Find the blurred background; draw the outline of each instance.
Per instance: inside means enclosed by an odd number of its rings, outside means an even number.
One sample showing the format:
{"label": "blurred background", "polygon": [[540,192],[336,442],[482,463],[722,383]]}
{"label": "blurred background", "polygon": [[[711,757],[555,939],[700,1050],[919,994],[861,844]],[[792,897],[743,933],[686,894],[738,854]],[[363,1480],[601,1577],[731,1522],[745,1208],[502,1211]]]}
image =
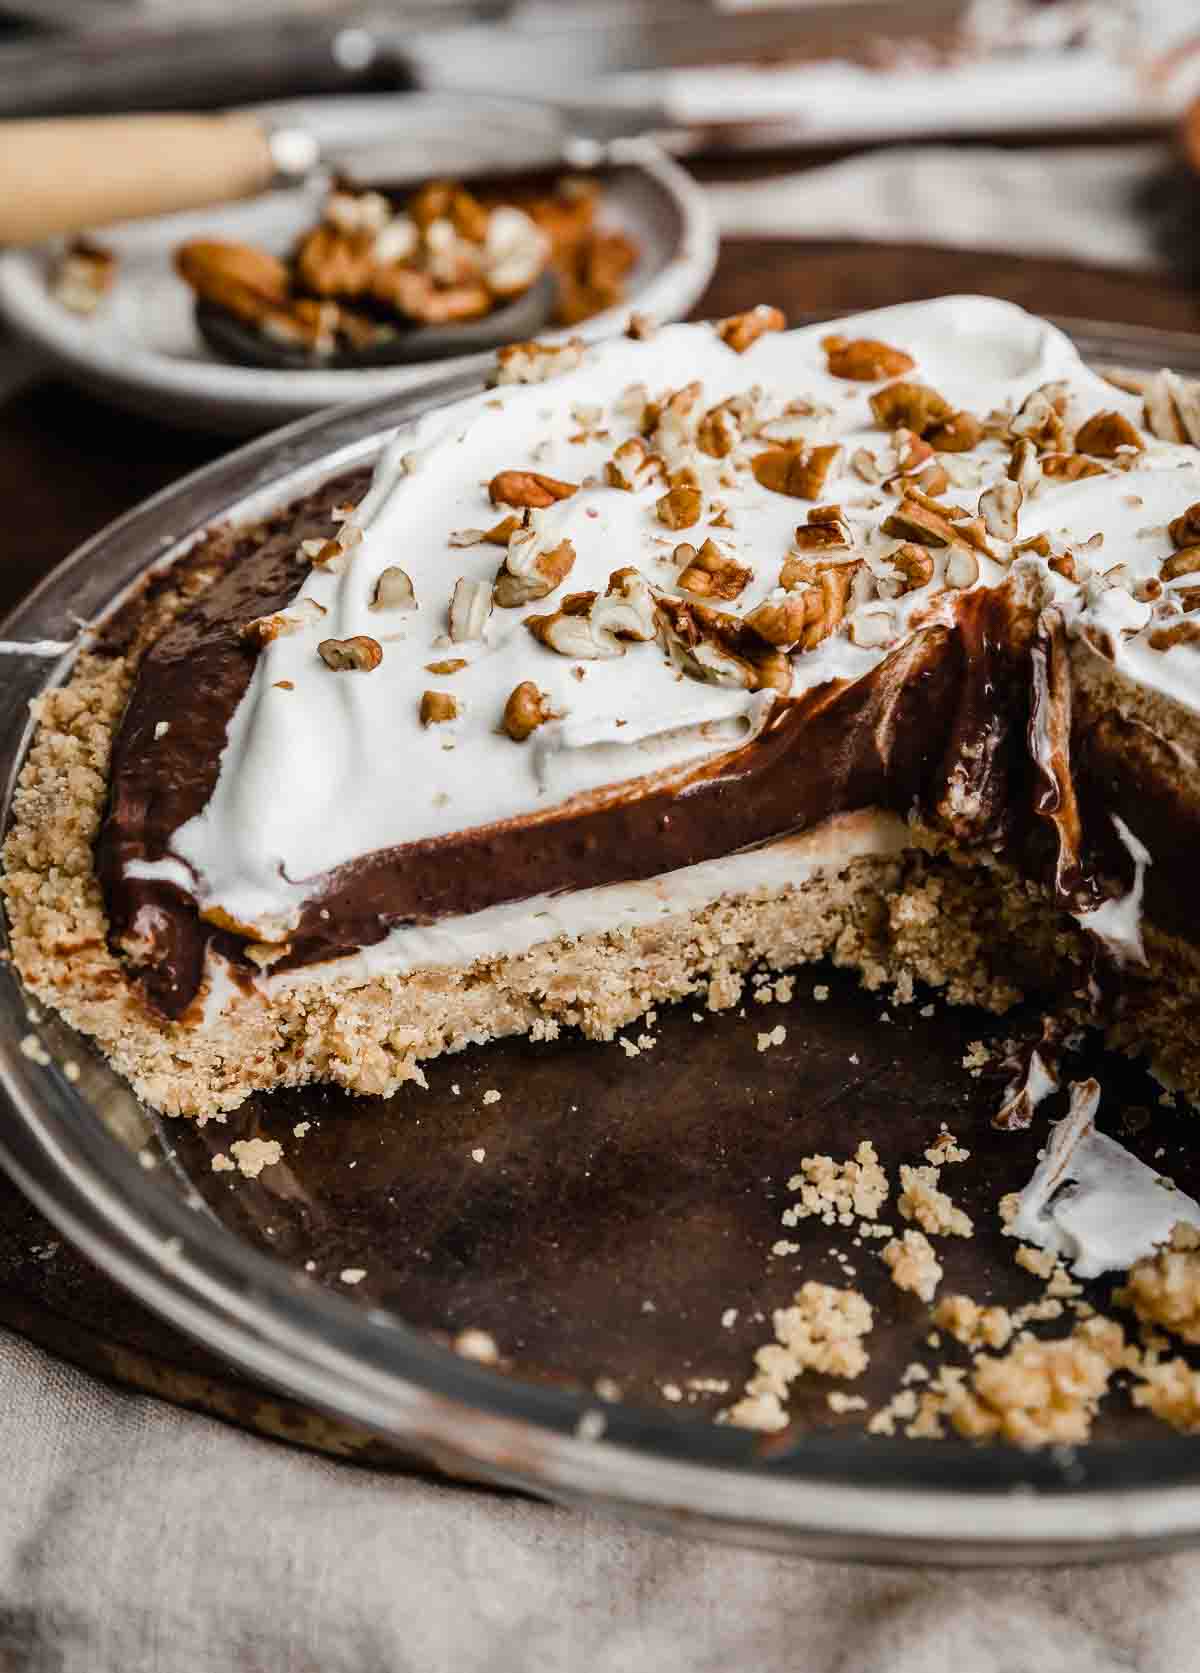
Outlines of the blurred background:
{"label": "blurred background", "polygon": [[[1095,324],[1091,347],[1112,361],[1147,353],[1146,328],[1189,334],[1200,321],[1200,7],[1192,0],[373,0],[0,0],[0,271],[0,469],[18,481],[27,516],[3,584],[9,597],[106,517],[241,437],[348,399],[414,388],[445,369],[477,365],[490,340],[558,328],[600,335],[640,308],[661,318],[726,313],[769,300],[798,320],[953,290],[990,290],[1046,314]],[[249,110],[243,125],[186,129],[84,127],[90,120]],[[347,251],[388,246],[392,278],[344,277]],[[79,486],[69,506],[43,485],[67,468]],[[429,181],[452,182],[458,208],[421,196]],[[220,163],[232,134],[243,152]]]}

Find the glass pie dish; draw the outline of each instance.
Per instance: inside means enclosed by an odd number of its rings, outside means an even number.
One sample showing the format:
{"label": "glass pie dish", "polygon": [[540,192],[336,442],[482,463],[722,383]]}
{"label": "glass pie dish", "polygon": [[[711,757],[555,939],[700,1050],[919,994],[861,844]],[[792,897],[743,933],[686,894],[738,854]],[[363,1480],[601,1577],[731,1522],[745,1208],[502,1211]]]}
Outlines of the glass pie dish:
{"label": "glass pie dish", "polygon": [[[1,1159],[32,1199],[89,1257],[140,1300],[259,1381],[381,1436],[402,1453],[446,1472],[618,1513],[678,1532],[841,1558],[970,1564],[1127,1557],[1200,1537],[1200,1445],[1129,1412],[1106,1420],[1089,1446],[1038,1451],[875,1436],[804,1408],[798,1428],[767,1439],[715,1422],[696,1385],[728,1381],[754,1340],[718,1322],[731,1311],[750,1329],[763,1257],[748,1220],[758,1187],[804,1149],[845,1150],[849,1134],[911,1145],[945,1117],[976,1150],[991,1193],[1027,1177],[1039,1137],[991,1133],[984,1098],[960,1073],[963,1043],[997,1022],[951,1011],[878,1029],[878,1003],[831,974],[829,1004],[799,998],[787,1014],[793,1054],[754,1051],[754,1017],[690,1028],[686,1007],[660,1021],[660,1052],[643,1066],[588,1042],[502,1043],[433,1065],[428,1090],[408,1088],[386,1103],[323,1091],[255,1100],[225,1126],[163,1121],[145,1109],[99,1056],[55,1019],[35,1014],[7,969],[0,980]],[[150,566],[166,564],[215,521],[247,522],[376,455],[390,430],[478,387],[473,373],[308,420],[261,440],[174,486],[112,525],[61,565],[9,618],[0,714],[5,816],[32,730],[29,700],[67,675],[73,655],[47,649],[114,607]],[[305,1120],[320,1130],[279,1183],[214,1177],[211,1156],[238,1134],[293,1131]],[[1069,328],[1092,360],[1200,374],[1200,342],[1091,325]],[[1169,1171],[1192,1192],[1200,1181],[1181,1113],[1138,1142],[1170,1145]],[[894,1296],[875,1371],[895,1385],[911,1352]],[[499,1366],[452,1351],[454,1335],[475,1325],[502,1343]],[[965,1261],[979,1283],[984,1240]]]}

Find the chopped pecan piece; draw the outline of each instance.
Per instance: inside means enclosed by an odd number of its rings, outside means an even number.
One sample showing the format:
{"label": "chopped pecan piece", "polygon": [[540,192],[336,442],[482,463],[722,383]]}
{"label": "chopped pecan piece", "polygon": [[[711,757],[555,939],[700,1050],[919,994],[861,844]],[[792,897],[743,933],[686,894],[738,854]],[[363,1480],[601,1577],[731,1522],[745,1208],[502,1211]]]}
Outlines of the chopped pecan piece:
{"label": "chopped pecan piece", "polygon": [[852,549],[853,539],[849,525],[842,514],[840,506],[813,507],[809,513],[805,524],[797,526],[794,532],[794,543],[798,551],[803,553],[848,551]]}
{"label": "chopped pecan piece", "polygon": [[905,541],[914,541],[920,544],[937,547],[949,545],[955,537],[952,526],[945,516],[922,505],[913,498],[905,498],[897,509],[890,514],[881,525],[883,532]]}
{"label": "chopped pecan piece", "polygon": [[870,396],[870,406],[877,422],[885,429],[906,428],[922,437],[952,416],[952,408],[938,392],[929,387],[916,382],[901,380],[887,385]]}
{"label": "chopped pecan piece", "polygon": [[853,583],[862,566],[860,560],[837,564],[820,564],[812,582],[801,590],[790,592],[785,600],[768,599],[746,617],[746,624],[768,642],[780,646],[795,646],[804,651],[813,649],[831,635],[841,624],[845,617]]}
{"label": "chopped pecan piece", "polygon": [[513,741],[520,742],[527,740],[534,731],[552,716],[549,698],[531,681],[524,681],[517,685],[510,694],[506,702],[502,718],[503,729]]}
{"label": "chopped pecan piece", "polygon": [[630,314],[626,329],[625,335],[632,340],[643,341],[650,340],[656,334],[658,327],[652,317],[642,312],[636,311]]}
{"label": "chopped pecan piece", "polygon": [[299,287],[319,297],[359,297],[369,288],[375,269],[375,232],[368,230],[343,230],[326,223],[313,228],[302,240],[294,258]]}
{"label": "chopped pecan piece", "polygon": [[1193,621],[1181,621],[1166,627],[1156,629],[1149,634],[1147,641],[1152,648],[1163,651],[1168,650],[1178,645],[1200,645],[1200,624]]}
{"label": "chopped pecan piece", "polygon": [[1058,381],[1040,386],[1029,394],[1010,422],[1009,429],[1014,438],[1026,437],[1033,441],[1040,453],[1059,453],[1072,451],[1067,425],[1069,391],[1066,382]]}
{"label": "chopped pecan piece", "polygon": [[966,547],[956,545],[949,553],[946,561],[945,578],[947,586],[956,589],[968,589],[978,582],[980,574],[979,562],[975,552]]}
{"label": "chopped pecan piece", "polygon": [[270,309],[286,311],[290,302],[290,284],[286,266],[267,251],[251,246],[197,238],[184,243],[175,254],[175,267],[180,276],[202,299],[216,303],[249,323],[257,324]]}
{"label": "chopped pecan piece", "polygon": [[1162,562],[1160,573],[1164,580],[1172,580],[1200,572],[1200,543],[1179,548]]}
{"label": "chopped pecan piece", "polygon": [[983,424],[973,413],[963,410],[951,414],[944,422],[937,425],[927,433],[927,441],[936,451],[953,453],[969,451],[978,445],[983,438]]}
{"label": "chopped pecan piece", "polygon": [[786,322],[783,314],[778,308],[760,304],[757,308],[717,321],[717,334],[726,345],[738,353],[743,353],[764,334],[783,330]]}
{"label": "chopped pecan piece", "polygon": [[1050,558],[1052,551],[1051,543],[1048,535],[1043,532],[1028,539],[1015,544],[1013,548],[1013,556],[1017,557],[1031,552],[1046,559]]}
{"label": "chopped pecan piece", "polygon": [[460,707],[458,699],[453,694],[426,689],[420,700],[419,717],[422,725],[426,727],[452,721],[459,717]]}
{"label": "chopped pecan piece", "polygon": [[1093,415],[1078,430],[1075,441],[1076,452],[1103,458],[1114,458],[1123,450],[1143,451],[1144,444],[1136,428],[1124,415],[1114,410],[1104,410]]}
{"label": "chopped pecan piece", "polygon": [[568,595],[554,614],[527,618],[524,625],[542,644],[560,654],[582,660],[613,658],[624,654],[626,641],[648,642],[656,636],[657,626],[654,598],[647,583],[636,569],[628,566],[612,573],[605,594],[592,591]]}
{"label": "chopped pecan piece", "polygon": [[915,360],[903,351],[880,341],[867,338],[848,339],[836,334],[821,339],[821,346],[827,357],[827,370],[830,375],[852,381],[873,382],[900,377],[915,366]]}
{"label": "chopped pecan piece", "polygon": [[1040,462],[1043,475],[1049,478],[1072,481],[1104,474],[1106,469],[1097,459],[1081,453],[1046,452],[1041,455]]}
{"label": "chopped pecan piece", "polygon": [[366,635],[356,635],[344,640],[328,639],[320,642],[317,648],[322,659],[332,671],[370,671],[379,666],[383,657],[382,646],[373,638]]}
{"label": "chopped pecan piece", "polygon": [[875,454],[865,448],[859,448],[850,456],[850,467],[861,480],[872,485],[877,485],[883,482],[885,473]]}
{"label": "chopped pecan piece", "polygon": [[916,488],[929,497],[939,496],[949,488],[950,480],[946,468],[937,460],[917,472],[900,474],[887,480],[884,485],[886,491],[904,496],[909,494]]}
{"label": "chopped pecan piece", "polygon": [[841,452],[840,446],[831,443],[806,449],[800,445],[774,447],[757,455],[752,462],[753,473],[760,485],[770,490],[798,498],[818,499],[826,480]]}
{"label": "chopped pecan piece", "polygon": [[702,509],[702,496],[700,488],[682,483],[671,488],[656,503],[656,513],[659,521],[669,528],[676,530],[692,526],[700,520]]}
{"label": "chopped pecan piece", "polygon": [[94,313],[112,287],[117,275],[118,257],[110,248],[83,237],[76,237],[65,249],[53,277],[52,293],[56,301],[72,312],[86,316]]}
{"label": "chopped pecan piece", "polygon": [[1035,443],[1027,437],[1016,440],[1013,445],[1007,469],[1007,477],[1019,486],[1024,496],[1032,494],[1043,477],[1042,466]]}
{"label": "chopped pecan piece", "polygon": [[888,560],[900,573],[903,579],[902,592],[916,591],[928,584],[933,578],[935,566],[930,553],[922,546],[906,541],[888,555]]}
{"label": "chopped pecan piece", "polygon": [[469,666],[468,660],[461,658],[449,658],[438,660],[425,665],[426,670],[443,677],[452,675]]}
{"label": "chopped pecan piece", "polygon": [[507,470],[496,474],[489,483],[489,496],[493,504],[511,506],[518,509],[531,508],[542,509],[574,495],[579,485],[558,480],[536,471]]}
{"label": "chopped pecan piece", "polygon": [[548,548],[539,519],[543,513],[527,508],[520,525],[510,539],[505,560],[498,571],[494,587],[495,603],[503,608],[515,608],[547,596],[559,586],[573,567],[576,554],[572,542],[566,538]]}
{"label": "chopped pecan piece", "polygon": [[261,649],[279,637],[296,632],[327,614],[326,608],[311,598],[302,597],[293,601],[287,610],[256,618],[245,624],[240,631],[241,638]]}
{"label": "chopped pecan piece", "polygon": [[1018,515],[1024,497],[1019,482],[1004,479],[980,495],[979,508],[986,531],[995,538],[1010,542],[1016,539],[1018,532]]}
{"label": "chopped pecan piece", "polygon": [[772,689],[785,694],[791,687],[791,667],[786,655],[765,643],[744,619],[701,603],[681,600],[662,595],[656,600],[664,645],[672,659],[688,676],[711,683],[751,690]]}
{"label": "chopped pecan piece", "polygon": [[1175,547],[1181,549],[1200,541],[1200,502],[1195,502],[1168,524],[1168,532]]}
{"label": "chopped pecan piece", "polygon": [[412,610],[418,608],[411,579],[405,570],[398,566],[388,566],[380,573],[369,608],[379,610]]}
{"label": "chopped pecan piece", "polygon": [[370,294],[409,320],[423,324],[449,324],[483,317],[492,307],[492,297],[486,285],[481,280],[469,280],[453,285],[439,285],[432,274],[401,266],[375,268],[370,285]]}
{"label": "chopped pecan piece", "polygon": [[[1041,555],[1047,556],[1048,568],[1073,583],[1078,583],[1080,578],[1076,561],[1074,554],[1068,550],[1058,554],[1049,555],[1049,545],[1047,541],[1047,551]],[[1032,546],[1032,542],[1026,544]]]}
{"label": "chopped pecan piece", "polygon": [[452,642],[463,643],[482,639],[484,630],[493,608],[493,588],[488,582],[459,577],[452,592],[449,608],[449,631]]}
{"label": "chopped pecan piece", "polygon": [[676,582],[680,588],[695,595],[729,601],[738,597],[752,578],[753,571],[737,563],[736,559],[721,550],[712,539],[707,539],[698,551],[687,543],[676,547],[673,556],[683,567]]}
{"label": "chopped pecan piece", "polygon": [[497,369],[491,381],[496,385],[515,383],[530,384],[544,381],[562,373],[576,369],[582,363],[587,346],[582,338],[574,337],[563,343],[530,341],[508,345],[497,350]]}
{"label": "chopped pecan piece", "polygon": [[605,479],[608,485],[624,491],[637,491],[665,474],[665,463],[658,454],[651,452],[642,436],[634,436],[620,445],[605,466]]}
{"label": "chopped pecan piece", "polygon": [[699,450],[711,457],[723,458],[728,456],[741,439],[741,427],[730,403],[722,403],[708,410],[701,419],[697,428],[696,441]]}

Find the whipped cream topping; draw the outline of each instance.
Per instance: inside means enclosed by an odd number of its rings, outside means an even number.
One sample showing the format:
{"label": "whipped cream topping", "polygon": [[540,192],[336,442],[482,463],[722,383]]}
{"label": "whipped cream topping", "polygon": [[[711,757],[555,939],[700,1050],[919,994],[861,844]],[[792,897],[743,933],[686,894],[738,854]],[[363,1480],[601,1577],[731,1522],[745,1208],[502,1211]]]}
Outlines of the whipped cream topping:
{"label": "whipped cream topping", "polygon": [[1050,1139],[1029,1182],[1018,1196],[1018,1210],[1006,1228],[1009,1234],[1064,1258],[1078,1277],[1093,1278],[1108,1270],[1124,1270],[1168,1240],[1177,1221],[1200,1225],[1200,1203],[1174,1187],[1114,1139],[1095,1128],[1101,1090],[1095,1079],[1072,1084],[1070,1110],[1063,1120],[1050,1126]]}
{"label": "whipped cream topping", "polygon": [[[336,572],[314,565],[289,613],[295,623],[262,649],[250,686],[231,722],[216,789],[204,810],[174,833],[166,860],[129,862],[126,876],[170,881],[266,940],[282,940],[329,873],[367,854],[500,822],[529,821],[583,799],[672,773],[743,744],[763,724],[775,695],[688,678],[656,642],[625,644],[622,655],[580,662],[534,641],[523,619],[555,609],[565,594],[606,588],[612,571],[632,566],[660,595],[680,597],[675,546],[712,540],[751,574],[743,592],[720,609],[742,617],[781,592],[780,569],[811,503],[760,486],[747,462],[766,447],[790,439],[842,447],[818,497],[841,507],[872,584],[854,601],[846,623],[812,650],[791,652],[792,695],[869,673],[912,628],[950,614],[946,550],[934,550],[931,584],[897,597],[891,555],[901,543],[879,527],[898,501],[851,466],[863,447],[894,471],[895,440],[874,421],[868,398],[882,386],[831,377],[821,339],[831,332],[880,339],[914,357],[912,378],[981,418],[996,408],[1016,409],[1040,385],[1066,381],[1075,424],[1105,408],[1138,423],[1142,403],[1090,373],[1062,333],[1009,304],[965,296],[887,309],[830,325],[764,336],[739,355],[708,325],[662,328],[647,341],[615,340],[584,351],[574,369],[543,383],[507,386],[428,415],[386,444],[368,494],[341,527],[348,554]],[[1137,467],[1071,481],[1045,478],[1020,506],[1018,540],[1046,533],[1056,553],[1104,537],[1079,557],[1083,581],[1071,581],[1034,556],[1021,557],[1073,631],[1104,635],[1120,667],[1195,707],[1199,664],[1194,646],[1149,647],[1155,606],[1137,597],[1173,548],[1165,524],[1200,496],[1200,453],[1145,436]],[[756,432],[724,460],[687,450],[703,486],[703,522],[674,533],[655,516],[662,480],[630,493],[605,485],[604,468],[617,446],[639,432],[643,403],[696,381],[703,385],[695,414],[755,388]],[[505,515],[488,501],[487,483],[503,470],[536,471],[580,487],[539,516],[542,546],[570,540],[576,558],[567,580],[546,599],[492,612],[480,640],[449,641],[449,600],[459,578],[491,586],[505,549],[474,538]],[[942,497],[974,513],[981,495],[1005,477],[1010,445],[991,438],[947,460],[953,481]],[[520,744],[499,729],[508,694],[529,679],[544,693],[555,717]],[[335,672],[320,659],[318,643],[366,635],[378,642],[383,659],[368,671]],[[374,604],[383,571],[400,567],[411,581],[416,608]],[[999,584],[1011,570],[1011,543],[991,539],[998,561],[979,555],[975,587]],[[422,725],[420,699],[429,690],[452,694],[460,712],[450,723]],[[452,658],[468,664],[450,674],[429,669]]]}

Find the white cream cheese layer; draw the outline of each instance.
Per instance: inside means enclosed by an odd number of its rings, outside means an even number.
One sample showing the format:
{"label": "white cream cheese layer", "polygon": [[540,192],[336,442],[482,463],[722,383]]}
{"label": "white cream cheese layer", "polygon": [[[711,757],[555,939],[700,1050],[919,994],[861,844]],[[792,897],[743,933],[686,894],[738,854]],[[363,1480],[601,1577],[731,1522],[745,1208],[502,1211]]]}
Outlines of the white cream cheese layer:
{"label": "white cream cheese layer", "polygon": [[[873,421],[868,397],[881,386],[831,377],[821,341],[832,325],[762,336],[744,355],[733,352],[709,325],[665,327],[647,341],[615,340],[585,351],[579,368],[540,384],[506,386],[427,416],[388,443],[369,491],[345,526],[362,533],[340,574],[312,568],[301,593],[324,613],[266,646],[231,725],[215,790],[205,809],[174,834],[168,860],[130,865],[130,875],[169,878],[270,940],[283,938],[324,874],[369,852],[549,811],[578,794],[669,770],[729,749],[759,725],[773,697],[685,678],[656,643],[631,643],[616,658],[578,663],[537,643],[522,622],[552,609],[565,593],[604,589],[613,570],[632,565],[660,592],[677,592],[676,544],[712,539],[753,574],[743,594],[720,608],[744,615],[778,589],[781,566],[811,503],[761,488],[746,461],[783,436],[842,444],[841,460],[821,488],[820,502],[840,504],[872,575],[895,576],[888,557],[900,543],[878,527],[897,500],[852,471],[850,459],[863,446],[885,457],[894,440]],[[1020,509],[1018,539],[1046,532],[1061,546],[1105,536],[1092,568],[1127,566],[1126,585],[1046,578],[1073,625],[1105,629],[1135,675],[1194,702],[1197,654],[1187,645],[1164,653],[1138,644],[1152,613],[1133,593],[1172,550],[1165,523],[1200,496],[1200,454],[1148,438],[1138,468],[1072,482],[1045,479]],[[1078,422],[1104,408],[1139,422],[1142,404],[1085,369],[1065,335],[1013,306],[984,298],[962,297],[897,307],[840,322],[841,335],[877,337],[914,357],[913,378],[981,418],[997,407],[1015,409],[1039,385],[1066,379]],[[638,426],[636,385],[655,398],[697,380],[704,386],[697,411],[759,386],[759,413],[778,416],[728,460],[693,455],[703,480],[706,522],[674,533],[654,513],[662,482],[633,493],[604,486],[604,464]],[[533,470],[582,486],[546,514],[555,539],[570,539],[577,558],[566,582],[546,600],[492,613],[481,642],[449,643],[448,601],[458,578],[491,583],[505,552],[494,544],[463,544],[463,531],[487,529],[504,514],[488,502],[487,482],[501,470]],[[946,576],[943,550],[928,590],[858,604],[889,619],[890,643],[858,645],[844,626],[811,651],[793,654],[794,693],[870,671],[894,646],[914,611],[927,617]],[[1008,444],[987,439],[970,453],[955,455],[947,499],[974,510],[981,492],[1006,475]],[[499,730],[507,695],[526,679],[538,685],[559,717],[519,744]],[[383,661],[369,672],[333,672],[317,654],[320,641],[362,635],[378,640]],[[416,610],[373,608],[380,573],[396,565],[412,579]],[[453,723],[422,726],[418,706],[425,690],[451,692],[461,709]],[[1013,555],[1002,542],[999,562],[980,559],[978,586],[1002,581]],[[469,665],[449,676],[427,665],[461,656]]]}

